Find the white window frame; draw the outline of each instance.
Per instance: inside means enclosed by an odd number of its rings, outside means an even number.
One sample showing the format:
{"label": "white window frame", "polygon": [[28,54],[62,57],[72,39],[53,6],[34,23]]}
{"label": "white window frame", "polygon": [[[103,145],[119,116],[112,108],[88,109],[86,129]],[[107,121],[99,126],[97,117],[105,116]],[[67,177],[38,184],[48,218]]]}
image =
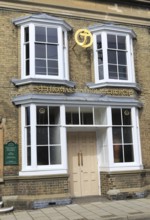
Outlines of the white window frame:
{"label": "white window frame", "polygon": [[[52,25],[36,23],[30,23],[30,22],[26,24],[21,26],[21,77],[22,79],[29,78],[54,79],[65,80],[69,80],[69,72],[68,53],[68,47],[67,32],[63,27],[56,25]],[[55,28],[57,29],[58,39],[58,76],[42,75],[36,75],[35,70],[35,28],[36,26],[43,27]],[[29,70],[30,74],[27,76],[26,77],[25,68],[25,54],[24,37],[25,27],[29,27],[29,43],[30,53],[29,51],[30,66]],[[63,36],[65,39],[64,38],[65,45],[63,42]]]}
{"label": "white window frame", "polygon": [[[108,107],[107,114],[108,126],[107,134],[106,134],[108,138],[107,147],[109,148],[107,152],[108,152],[108,155],[103,155],[106,157],[107,157],[108,162],[103,168],[103,164],[100,165],[102,171],[122,171],[137,170],[142,169],[143,165],[142,167],[141,150],[140,140],[139,129],[139,124],[138,113],[138,109],[134,107],[128,107],[124,106],[120,107],[116,106],[117,107],[112,106],[114,107]],[[112,131],[112,124],[111,109],[123,109],[126,108],[130,108],[132,117],[131,116],[132,124],[132,131],[133,137],[132,135],[133,141],[133,148],[134,154],[133,152],[134,157],[134,161],[132,162],[127,162],[115,163],[114,160],[113,146]]]}
{"label": "white window frame", "polygon": [[[48,14],[44,13],[41,13],[37,14],[33,14],[13,19],[12,21],[14,25],[19,27],[20,43],[19,49],[21,54],[20,55],[21,59],[20,60],[21,64],[19,65],[20,67],[20,75],[21,75],[20,79],[12,79],[12,83],[13,82],[15,86],[18,86],[30,84],[38,84],[36,83],[55,85],[63,85],[69,87],[74,87],[75,83],[69,80],[69,72],[68,51],[68,32],[72,30],[72,28],[66,21],[61,18],[51,16]],[[35,52],[34,48],[35,38],[35,26],[41,26],[46,27],[57,28],[58,32],[58,41],[59,47],[58,56],[58,68],[59,72],[58,75],[41,75],[35,74]],[[25,27],[29,27],[30,49],[30,64],[31,62],[30,69],[30,74],[26,76],[25,69],[25,58],[24,35],[25,35],[24,31]]]}
{"label": "white window frame", "polygon": [[[94,69],[95,80],[95,84],[112,83],[124,84],[135,83],[135,72],[134,65],[133,46],[133,38],[137,37],[136,36],[135,33],[131,30],[126,28],[113,25],[101,25],[99,26],[93,26],[89,27],[89,30],[92,32],[93,36],[93,41]],[[108,49],[107,42],[107,36],[108,34],[113,35],[124,36],[126,37],[126,41],[127,61],[127,67],[128,79],[126,80],[113,79],[109,79],[108,69],[108,65],[107,50]],[[97,43],[97,38],[96,40],[97,35],[101,35],[102,44],[103,58],[103,69],[104,79],[100,80],[99,77],[98,62]]]}
{"label": "white window frame", "polygon": [[[66,132],[66,128],[63,126],[64,122],[65,109],[64,105],[60,106],[60,126],[61,132],[60,132],[61,152],[61,162],[63,162],[59,165],[45,165],[41,166],[37,165],[37,161],[36,154],[37,156],[36,137],[36,106],[43,106],[43,104],[39,105],[31,104],[27,105],[22,105],[21,108],[22,132],[22,169],[19,173],[20,176],[24,176],[41,175],[63,174],[67,174],[67,149]],[[27,152],[26,143],[25,124],[25,108],[27,107],[30,106],[30,118],[32,119],[30,123],[31,123],[31,165],[27,165]],[[50,105],[44,105],[47,106],[52,106]]]}

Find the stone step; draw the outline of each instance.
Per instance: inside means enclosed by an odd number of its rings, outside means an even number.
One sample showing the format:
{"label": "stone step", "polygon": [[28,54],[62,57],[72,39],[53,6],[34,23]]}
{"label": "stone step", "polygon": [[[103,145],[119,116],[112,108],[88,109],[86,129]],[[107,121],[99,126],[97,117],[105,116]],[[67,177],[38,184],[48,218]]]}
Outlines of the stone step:
{"label": "stone step", "polygon": [[1,208],[0,209],[0,213],[4,213],[9,212],[14,210],[14,207],[12,205],[11,207]]}

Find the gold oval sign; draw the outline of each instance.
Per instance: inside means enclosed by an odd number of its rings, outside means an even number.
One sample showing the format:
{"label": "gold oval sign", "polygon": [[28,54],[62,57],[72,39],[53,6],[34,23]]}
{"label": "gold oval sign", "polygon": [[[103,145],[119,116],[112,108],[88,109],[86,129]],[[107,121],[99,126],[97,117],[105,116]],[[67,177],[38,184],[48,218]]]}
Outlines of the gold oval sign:
{"label": "gold oval sign", "polygon": [[91,46],[93,42],[93,38],[91,32],[89,30],[85,29],[80,29],[76,31],[75,35],[75,39],[76,43],[82,47],[86,48]]}

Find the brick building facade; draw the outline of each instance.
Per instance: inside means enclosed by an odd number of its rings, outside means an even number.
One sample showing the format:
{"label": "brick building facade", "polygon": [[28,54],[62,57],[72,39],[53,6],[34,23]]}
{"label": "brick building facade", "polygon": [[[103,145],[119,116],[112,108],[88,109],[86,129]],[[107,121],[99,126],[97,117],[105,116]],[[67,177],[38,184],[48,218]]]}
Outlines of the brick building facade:
{"label": "brick building facade", "polygon": [[[6,203],[12,202],[17,205],[19,200],[20,206],[36,207],[42,200],[45,206],[51,203],[69,202],[72,197],[99,195],[107,195],[114,198],[142,197],[147,195],[150,188],[150,152],[149,148],[150,132],[149,102],[150,36],[150,16],[149,11],[150,5],[148,1],[108,1],[79,1],[73,0],[59,1],[47,0],[33,2],[29,0],[25,2],[19,1],[0,1],[0,50],[1,75],[0,83],[0,195]],[[90,47],[84,48],[83,41],[87,30],[91,33],[93,42]],[[79,45],[75,40],[75,34],[80,28],[82,34],[78,37]],[[17,147],[16,152],[13,147]]]}

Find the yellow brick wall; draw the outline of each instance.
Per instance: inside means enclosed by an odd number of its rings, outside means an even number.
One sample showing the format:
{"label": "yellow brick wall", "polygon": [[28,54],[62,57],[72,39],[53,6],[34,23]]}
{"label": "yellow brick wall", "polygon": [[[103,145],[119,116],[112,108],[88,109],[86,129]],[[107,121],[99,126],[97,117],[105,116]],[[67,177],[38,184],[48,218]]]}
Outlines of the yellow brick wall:
{"label": "yellow brick wall", "polygon": [[[33,91],[33,85],[16,88],[11,82],[11,78],[20,78],[21,73],[20,48],[20,29],[12,24],[12,19],[17,18],[33,12],[31,11],[26,11],[22,9],[22,11],[0,9],[0,33],[4,33],[0,35],[0,84],[0,101],[1,105],[0,110],[0,116],[6,118],[6,122],[4,134],[4,144],[11,140],[19,144],[19,166],[4,166],[4,176],[18,175],[18,172],[21,168],[21,133],[20,112],[20,108],[13,105],[12,98],[17,94],[24,94]],[[150,66],[150,34],[147,26],[135,25],[133,21],[131,25],[122,22],[122,25],[132,28],[137,35],[137,40],[134,41],[134,52],[135,66],[136,80],[142,88],[141,93],[137,93],[136,96],[139,100],[143,102],[144,106],[139,112],[141,144],[142,152],[142,158],[145,168],[150,168],[150,147],[149,143],[150,137],[150,115],[149,111],[150,107],[149,96],[150,91],[149,87],[150,83],[150,76],[149,72]],[[69,58],[70,76],[70,80],[76,82],[77,89],[86,88],[85,82],[94,82],[93,59],[92,48],[84,49],[75,44],[74,37],[75,31],[81,28],[86,28],[90,25],[93,25],[97,23],[103,23],[102,19],[94,18],[76,17],[65,15],[61,15],[60,18],[64,18],[73,28],[73,31],[69,35]],[[37,7],[35,10],[41,12],[41,9]],[[14,191],[10,192],[9,188],[8,193],[14,193]]]}

